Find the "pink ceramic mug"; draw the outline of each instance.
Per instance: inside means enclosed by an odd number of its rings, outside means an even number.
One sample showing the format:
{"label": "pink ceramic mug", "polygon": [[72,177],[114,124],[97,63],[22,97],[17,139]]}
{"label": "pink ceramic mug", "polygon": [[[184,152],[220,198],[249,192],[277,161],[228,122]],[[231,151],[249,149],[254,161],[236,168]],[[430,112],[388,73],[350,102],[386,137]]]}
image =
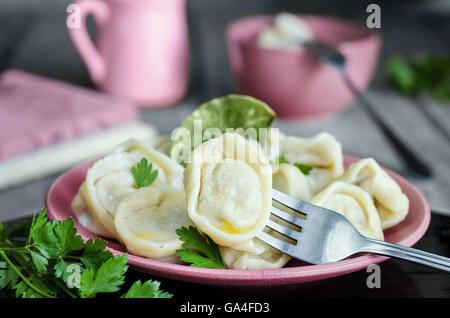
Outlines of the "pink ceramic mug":
{"label": "pink ceramic mug", "polygon": [[[173,105],[185,96],[188,88],[189,74],[189,49],[186,10],[186,0],[75,0],[74,5],[79,9],[81,22],[79,26],[69,27],[69,33],[74,44],[84,62],[93,81],[99,88],[109,93],[126,98],[145,108],[158,108]],[[91,40],[85,23],[88,15],[92,15],[97,27],[97,41],[96,46]]]}

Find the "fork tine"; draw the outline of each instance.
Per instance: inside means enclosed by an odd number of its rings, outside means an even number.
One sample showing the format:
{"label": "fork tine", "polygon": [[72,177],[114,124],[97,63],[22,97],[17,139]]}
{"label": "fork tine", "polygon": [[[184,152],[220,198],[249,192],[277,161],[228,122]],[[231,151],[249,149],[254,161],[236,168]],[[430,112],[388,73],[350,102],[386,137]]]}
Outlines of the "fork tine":
{"label": "fork tine", "polygon": [[310,208],[308,203],[299,199],[290,196],[286,194],[275,189],[272,189],[272,199],[279,203],[288,207],[291,209],[303,214],[307,214]]}
{"label": "fork tine", "polygon": [[292,255],[291,251],[294,246],[295,248],[295,246],[287,242],[280,239],[278,239],[269,234],[265,232],[261,232],[257,237],[266,243],[275,248],[289,255]]}
{"label": "fork tine", "polygon": [[301,234],[301,232],[296,231],[280,224],[273,221],[269,219],[266,224],[268,227],[289,238],[296,240],[298,240]]}
{"label": "fork tine", "polygon": [[272,214],[287,222],[297,226],[301,227],[305,224],[306,220],[306,219],[301,218],[286,212],[274,206],[272,206]]}
{"label": "fork tine", "polygon": [[341,218],[345,218],[344,216],[336,212],[307,202],[288,195],[275,189],[272,189],[272,199],[279,203],[284,205],[290,209],[295,211],[304,215],[308,218],[308,214],[312,213],[314,214],[325,213],[329,216],[330,214],[336,217]]}

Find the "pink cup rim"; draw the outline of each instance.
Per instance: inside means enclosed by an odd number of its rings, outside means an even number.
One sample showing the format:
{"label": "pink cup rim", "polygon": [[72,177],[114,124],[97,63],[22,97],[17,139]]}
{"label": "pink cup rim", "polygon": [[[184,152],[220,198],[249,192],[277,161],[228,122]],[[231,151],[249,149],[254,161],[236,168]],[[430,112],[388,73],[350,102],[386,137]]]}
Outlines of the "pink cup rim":
{"label": "pink cup rim", "polygon": [[[241,33],[242,27],[245,28],[245,24],[253,22],[266,21],[271,21],[275,16],[274,14],[260,15],[250,16],[234,20],[227,24],[225,31],[227,40],[236,42],[247,50],[257,50],[271,54],[277,54],[294,55],[303,54],[307,52],[303,46],[299,46],[294,48],[284,49],[286,48],[264,48],[259,46],[253,41],[244,41],[237,39],[235,33]],[[332,16],[308,14],[303,14],[295,13],[295,15],[301,18],[306,18],[306,20],[313,20],[311,19],[319,20],[323,22],[330,21],[337,23],[345,24],[361,31],[361,35],[351,39],[343,40],[338,41],[335,46],[343,50],[348,46],[363,43],[367,41],[377,40],[381,41],[381,36],[375,31],[365,28],[363,24],[350,19]]]}

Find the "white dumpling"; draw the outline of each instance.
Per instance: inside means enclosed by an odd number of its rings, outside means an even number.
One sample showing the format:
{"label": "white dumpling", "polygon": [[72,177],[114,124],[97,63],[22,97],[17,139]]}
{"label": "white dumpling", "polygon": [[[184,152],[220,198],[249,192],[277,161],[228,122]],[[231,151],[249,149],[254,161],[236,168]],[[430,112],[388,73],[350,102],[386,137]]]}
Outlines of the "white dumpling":
{"label": "white dumpling", "polygon": [[315,194],[326,186],[336,178],[341,176],[344,172],[342,146],[331,134],[324,132],[308,138],[304,138],[288,136],[280,140],[280,154],[292,164],[299,163],[309,165],[314,167],[308,174],[306,179],[308,182],[311,195]]}
{"label": "white dumpling", "polygon": [[375,206],[369,194],[358,186],[343,182],[338,181],[331,184],[317,194],[311,199],[310,203],[320,206],[327,209],[332,210],[345,216],[355,227],[361,234],[367,237],[380,240],[384,239],[383,233],[379,216]]}
{"label": "white dumpling", "polygon": [[89,231],[92,233],[100,236],[113,238],[115,233],[110,233],[107,228],[106,228],[93,217],[89,211],[89,208],[84,198],[85,187],[85,183],[83,182],[78,191],[71,204],[72,211],[73,211],[79,223]]}
{"label": "white dumpling", "polygon": [[272,170],[269,162],[256,142],[246,139],[237,133],[226,133],[197,146],[193,151],[190,162],[186,166],[184,179],[186,192],[189,216],[196,226],[219,245],[231,247],[235,249],[253,252],[259,249],[253,243],[252,239],[263,231],[270,214],[272,181]]}
{"label": "white dumpling", "polygon": [[102,225],[107,231],[106,237],[111,238],[116,238],[113,220],[117,204],[124,196],[136,190],[133,177],[130,170],[139,160],[128,153],[113,153],[100,160],[96,161],[92,167],[88,169],[87,175],[85,181],[85,189],[83,197],[90,213],[97,223]]}
{"label": "white dumpling", "polygon": [[170,136],[164,135],[161,135],[150,138],[145,144],[150,146],[155,149],[161,152],[167,156],[170,156],[170,152],[172,144],[172,141]]}
{"label": "white dumpling", "polygon": [[121,144],[115,148],[114,152],[126,152],[135,156],[138,161],[145,157],[153,166],[153,168],[158,170],[158,177],[155,183],[160,184],[171,185],[183,190],[183,167],[168,157],[168,156],[152,147],[150,142],[144,143],[134,139],[131,139]]}
{"label": "white dumpling", "polygon": [[387,229],[401,222],[407,215],[409,208],[409,200],[395,180],[386,173],[373,158],[366,158],[350,165],[345,173],[339,180],[357,185],[361,187],[371,195],[380,216],[382,228]]}
{"label": "white dumpling", "polygon": [[289,195],[305,201],[309,201],[312,196],[312,191],[306,176],[295,166],[290,164],[283,163],[283,164],[278,165],[277,169],[273,169],[273,174],[272,178],[273,184],[273,188],[278,190]]}
{"label": "white dumpling", "polygon": [[190,220],[187,214],[185,195],[184,192],[176,188],[168,186],[153,186],[141,188],[134,192],[124,197],[117,206],[114,222],[118,238],[127,248],[127,250],[135,255],[151,258],[160,258],[175,255],[176,250],[181,249],[182,242],[179,239],[175,231],[179,228],[183,226],[187,227],[193,224]]}
{"label": "white dumpling", "polygon": [[270,269],[281,268],[292,258],[258,239],[254,239],[254,243],[260,251],[259,253],[253,253],[236,250],[228,247],[220,247],[221,254],[225,264],[230,269],[250,270],[265,269]]}
{"label": "white dumpling", "polygon": [[148,146],[136,140],[131,140],[122,144],[114,150],[114,152],[95,162],[93,166],[88,169],[85,181],[85,189],[83,198],[93,218],[107,230],[107,237],[112,238],[116,238],[114,222],[115,209],[120,200],[126,195],[137,190],[131,169],[145,157],[152,164],[154,169],[158,169],[158,176],[153,185],[171,185],[176,187],[181,190],[183,189],[182,179],[183,175],[183,168],[163,154]]}
{"label": "white dumpling", "polygon": [[266,137],[260,134],[260,138],[259,142],[261,145],[263,149],[266,156],[270,162],[274,162],[279,157],[280,153],[280,140],[284,138],[286,136],[277,128],[270,128],[270,129],[266,131],[268,132]]}
{"label": "white dumpling", "polygon": [[296,162],[306,164],[329,171],[330,175],[333,177],[338,177],[342,175],[344,171],[343,160],[342,147],[335,137],[328,133],[323,132],[308,138],[303,138],[292,136],[288,136],[280,140],[280,154],[284,155],[287,160],[292,163]]}
{"label": "white dumpling", "polygon": [[[263,269],[271,269],[280,268],[287,264],[291,257],[274,248],[257,238],[253,238],[253,244],[257,247],[257,251],[251,252],[236,250],[232,248],[220,246],[222,256],[227,268],[248,270]],[[295,242],[274,230],[269,227],[267,227],[263,230],[270,235],[291,244],[295,244]],[[296,226],[282,220],[275,216],[271,215],[270,220],[297,231],[300,230]],[[284,211],[291,214],[295,212],[284,209]],[[280,205],[279,208],[283,209]]]}

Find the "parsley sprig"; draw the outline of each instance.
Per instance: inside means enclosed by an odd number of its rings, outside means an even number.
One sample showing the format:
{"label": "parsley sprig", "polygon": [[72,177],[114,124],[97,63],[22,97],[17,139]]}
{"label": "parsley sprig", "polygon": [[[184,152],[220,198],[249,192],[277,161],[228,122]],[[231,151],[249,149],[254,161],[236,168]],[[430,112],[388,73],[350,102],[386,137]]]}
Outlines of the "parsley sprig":
{"label": "parsley sprig", "polygon": [[280,155],[276,160],[275,163],[278,164],[285,164],[283,163],[289,164],[290,162],[288,161],[284,155]]}
{"label": "parsley sprig", "polygon": [[158,171],[157,169],[153,169],[152,163],[149,163],[146,158],[142,158],[140,162],[135,166],[131,168],[131,172],[135,181],[137,188],[145,187],[151,185],[156,179],[158,175]]}
{"label": "parsley sprig", "polygon": [[[313,170],[314,166],[298,162],[294,162],[293,165],[297,167],[304,175],[307,175]],[[281,155],[276,159],[275,164],[284,164],[282,163],[290,164],[289,160],[283,155]]]}
{"label": "parsley sprig", "polygon": [[389,58],[386,63],[386,74],[392,87],[397,91],[403,94],[414,97],[423,94],[428,94],[442,101],[450,101],[450,54],[428,53],[419,55],[409,56],[395,55]]}
{"label": "parsley sprig", "polygon": [[314,167],[313,166],[301,163],[295,162],[294,165],[295,166],[305,175],[308,175]]}
{"label": "parsley sprig", "polygon": [[185,242],[181,245],[184,249],[176,250],[177,255],[181,258],[181,260],[187,263],[191,263],[191,266],[206,268],[211,268],[226,269],[226,266],[222,258],[218,245],[211,239],[207,236],[202,236],[196,227],[192,226],[187,227],[182,227],[176,230],[176,232],[180,239]]}
{"label": "parsley sprig", "polygon": [[[0,289],[7,288],[15,293],[15,297],[32,298],[56,298],[60,297],[85,298],[91,298],[100,293],[110,293],[119,292],[121,286],[125,281],[125,274],[128,268],[126,254],[113,257],[112,253],[106,249],[106,242],[100,239],[94,240],[90,239],[84,244],[81,236],[77,235],[77,231],[71,218],[61,221],[50,222],[46,216],[45,208],[30,222],[25,222],[14,226],[9,231],[7,223],[0,223]],[[159,282],[150,280],[142,284],[140,281],[135,282],[128,291],[121,297],[169,298],[173,295],[159,290]]]}

